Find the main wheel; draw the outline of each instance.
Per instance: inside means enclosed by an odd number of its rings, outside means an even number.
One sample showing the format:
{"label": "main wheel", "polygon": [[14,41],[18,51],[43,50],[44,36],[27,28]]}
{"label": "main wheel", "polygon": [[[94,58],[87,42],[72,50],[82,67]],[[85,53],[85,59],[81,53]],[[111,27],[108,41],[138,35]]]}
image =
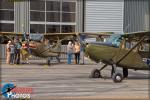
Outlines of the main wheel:
{"label": "main wheel", "polygon": [[114,73],[112,78],[115,83],[120,83],[122,81],[123,77],[121,73]]}
{"label": "main wheel", "polygon": [[91,73],[91,77],[94,78],[98,78],[102,77],[100,71],[98,69],[94,69]]}

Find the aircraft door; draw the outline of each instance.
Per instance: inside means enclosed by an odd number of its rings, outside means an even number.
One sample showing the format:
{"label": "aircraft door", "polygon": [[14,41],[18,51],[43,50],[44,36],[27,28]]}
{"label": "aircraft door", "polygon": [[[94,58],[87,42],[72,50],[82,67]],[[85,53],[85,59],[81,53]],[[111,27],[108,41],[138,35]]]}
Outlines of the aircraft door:
{"label": "aircraft door", "polygon": [[[113,59],[113,60],[116,64],[121,58],[122,60],[117,64],[120,66],[122,66],[126,68],[136,69],[140,68],[139,69],[143,68],[144,65],[144,67],[148,66],[144,63],[142,58],[138,52],[138,48],[140,48],[138,46],[132,50],[130,49],[132,48],[126,48],[125,45],[125,41],[123,41],[120,47],[121,48],[118,48],[117,52]],[[130,50],[132,51],[128,54],[127,53],[129,52]],[[128,56],[124,56],[126,55],[127,54],[127,55]]]}

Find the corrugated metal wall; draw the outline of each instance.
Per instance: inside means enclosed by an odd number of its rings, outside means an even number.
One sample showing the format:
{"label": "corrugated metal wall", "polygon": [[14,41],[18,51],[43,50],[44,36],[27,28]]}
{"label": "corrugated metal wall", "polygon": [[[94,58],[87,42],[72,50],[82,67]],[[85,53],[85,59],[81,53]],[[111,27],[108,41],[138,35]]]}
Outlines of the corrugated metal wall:
{"label": "corrugated metal wall", "polygon": [[150,0],[124,0],[124,32],[130,32],[143,31],[150,30]]}
{"label": "corrugated metal wall", "polygon": [[85,24],[84,22],[85,28],[85,32],[93,32],[110,31],[118,33],[123,32],[123,18],[124,4],[124,0],[85,0]]}
{"label": "corrugated metal wall", "polygon": [[25,32],[23,31],[28,32],[29,32],[29,23],[30,19],[28,18],[30,18],[29,11],[29,2],[30,1],[26,0],[23,2],[15,2],[15,32]]}
{"label": "corrugated metal wall", "polygon": [[76,7],[77,5],[76,9],[77,7],[77,11],[76,20],[77,18],[76,23],[77,23],[76,32],[83,32],[83,17],[82,19],[83,15],[83,0],[77,0],[77,4]]}

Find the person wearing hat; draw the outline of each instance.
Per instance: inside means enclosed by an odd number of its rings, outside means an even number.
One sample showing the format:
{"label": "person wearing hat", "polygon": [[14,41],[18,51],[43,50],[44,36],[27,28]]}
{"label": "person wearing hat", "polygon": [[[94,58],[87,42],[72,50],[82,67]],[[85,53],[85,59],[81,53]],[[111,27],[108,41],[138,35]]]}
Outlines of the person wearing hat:
{"label": "person wearing hat", "polygon": [[67,47],[67,63],[70,64],[71,64],[72,57],[73,51],[73,43],[70,41],[69,40]]}
{"label": "person wearing hat", "polygon": [[10,47],[11,41],[8,41],[7,45],[6,46],[6,64],[10,64]]}

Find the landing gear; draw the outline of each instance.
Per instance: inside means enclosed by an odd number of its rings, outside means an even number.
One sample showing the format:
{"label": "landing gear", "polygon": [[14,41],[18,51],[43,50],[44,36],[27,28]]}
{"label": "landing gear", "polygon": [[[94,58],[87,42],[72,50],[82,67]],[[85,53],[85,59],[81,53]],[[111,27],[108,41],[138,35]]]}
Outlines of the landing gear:
{"label": "landing gear", "polygon": [[[116,72],[117,67],[116,64],[112,65],[111,76],[113,80],[115,83],[119,83],[122,82],[123,78],[123,75],[122,74],[117,72],[117,70]],[[108,65],[106,64],[100,69],[94,69],[91,73],[91,77],[94,78],[102,78],[101,71],[102,70]],[[123,74],[126,75],[128,75],[127,71],[128,73],[127,69],[124,69],[124,70]]]}
{"label": "landing gear", "polygon": [[113,81],[116,83],[120,83],[122,81],[123,77],[121,73],[114,73],[112,77]]}
{"label": "landing gear", "polygon": [[114,70],[114,66],[112,64],[111,76],[112,77],[115,72]]}
{"label": "landing gear", "polygon": [[91,73],[91,77],[94,78],[102,78],[101,71],[102,70],[107,66],[106,64],[100,69],[94,69]]}
{"label": "landing gear", "polygon": [[122,82],[123,78],[123,75],[120,73],[116,72],[117,67],[116,64],[114,65],[112,65],[112,73],[111,73],[113,81],[116,83],[118,83]]}
{"label": "landing gear", "polygon": [[98,78],[102,77],[100,71],[101,70],[95,69],[91,72],[91,77],[94,78]]}

